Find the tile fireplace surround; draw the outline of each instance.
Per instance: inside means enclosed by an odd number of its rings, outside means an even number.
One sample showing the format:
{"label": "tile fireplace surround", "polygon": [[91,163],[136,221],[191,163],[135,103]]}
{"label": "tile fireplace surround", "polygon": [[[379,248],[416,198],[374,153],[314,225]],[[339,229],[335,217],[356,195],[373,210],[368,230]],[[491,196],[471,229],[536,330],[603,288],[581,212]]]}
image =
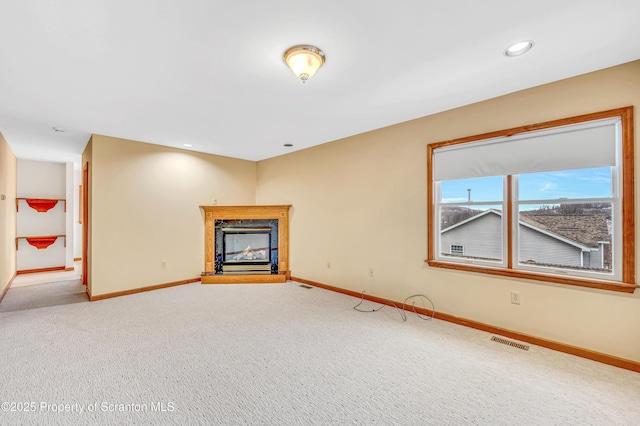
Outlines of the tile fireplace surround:
{"label": "tile fireplace surround", "polygon": [[[289,225],[289,210],[292,205],[278,205],[274,206],[199,206],[204,211],[205,233],[205,269],[201,276],[202,284],[265,283],[283,283],[290,278],[288,259]],[[239,222],[264,221],[266,220],[277,220],[277,247],[270,249],[277,253],[277,271],[257,273],[229,273],[220,271],[220,268],[216,268],[216,254],[221,252],[220,248],[216,246],[216,222]],[[218,242],[222,241],[218,237]]]}

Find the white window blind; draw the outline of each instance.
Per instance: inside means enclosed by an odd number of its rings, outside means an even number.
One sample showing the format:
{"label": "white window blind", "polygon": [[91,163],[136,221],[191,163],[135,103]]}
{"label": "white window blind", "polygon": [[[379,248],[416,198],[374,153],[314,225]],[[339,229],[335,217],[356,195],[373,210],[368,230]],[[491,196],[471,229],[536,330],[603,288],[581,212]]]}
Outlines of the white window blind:
{"label": "white window blind", "polygon": [[500,176],[527,173],[612,166],[616,164],[616,140],[620,124],[620,118],[613,118],[523,133],[508,137],[503,137],[442,147],[434,150],[434,180],[438,181],[493,176]]}

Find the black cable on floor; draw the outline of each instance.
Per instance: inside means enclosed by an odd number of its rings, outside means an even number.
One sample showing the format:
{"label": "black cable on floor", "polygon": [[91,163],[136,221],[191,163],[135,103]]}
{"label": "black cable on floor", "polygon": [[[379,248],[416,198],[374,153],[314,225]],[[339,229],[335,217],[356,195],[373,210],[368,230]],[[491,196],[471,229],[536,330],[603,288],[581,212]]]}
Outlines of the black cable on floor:
{"label": "black cable on floor", "polygon": [[[432,306],[431,315],[430,317],[425,317],[421,315],[416,311],[415,306],[415,301],[412,302],[412,310],[420,319],[425,320],[430,320],[434,318],[435,314],[435,307],[433,301],[423,294],[416,294],[407,297],[404,301],[402,305],[402,309],[398,308],[398,307],[395,303],[391,302],[391,305],[394,306],[400,315],[403,321],[407,320],[406,312],[405,308],[409,300],[414,298],[421,297],[428,300]],[[368,310],[359,309],[359,306],[365,301],[364,295],[365,291],[362,291],[362,295],[361,299],[359,303],[352,308],[359,312],[376,312],[388,305],[383,304],[377,308]]]}

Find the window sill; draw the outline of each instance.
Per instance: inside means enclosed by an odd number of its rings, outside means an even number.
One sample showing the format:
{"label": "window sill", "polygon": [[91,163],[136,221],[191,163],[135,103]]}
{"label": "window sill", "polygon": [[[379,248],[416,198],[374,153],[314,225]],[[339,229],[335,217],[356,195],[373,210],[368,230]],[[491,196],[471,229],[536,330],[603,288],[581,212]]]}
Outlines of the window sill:
{"label": "window sill", "polygon": [[585,279],[546,274],[509,269],[504,269],[462,264],[431,260],[426,261],[430,267],[444,268],[448,269],[504,276],[515,278],[529,279],[539,281],[583,287],[626,293],[634,293],[635,289],[639,287],[634,284]]}

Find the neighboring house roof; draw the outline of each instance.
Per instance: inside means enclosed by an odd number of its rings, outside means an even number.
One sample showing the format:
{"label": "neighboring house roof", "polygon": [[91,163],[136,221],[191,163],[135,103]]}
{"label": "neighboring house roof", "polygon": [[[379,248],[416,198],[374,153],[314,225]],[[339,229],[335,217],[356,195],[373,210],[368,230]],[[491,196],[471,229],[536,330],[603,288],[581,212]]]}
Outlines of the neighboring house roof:
{"label": "neighboring house roof", "polygon": [[456,223],[440,231],[442,233],[446,232],[470,222],[476,220],[489,214],[495,214],[501,217],[502,215],[501,211],[494,209],[489,209],[485,211],[470,217],[462,221]]}
{"label": "neighboring house roof", "polygon": [[[528,212],[524,212],[520,214],[519,220],[520,224],[543,233],[552,237],[562,240],[568,240],[583,248],[588,248],[597,249],[602,242],[609,242],[610,238],[607,225],[606,216],[600,213],[579,215],[575,214],[566,215],[554,214],[537,214]],[[442,230],[441,234],[490,214],[495,214],[501,217],[503,212],[495,209],[488,209],[488,210],[464,220]]]}
{"label": "neighboring house roof", "polygon": [[610,241],[605,214],[600,213],[592,214],[538,214],[525,212],[520,214],[520,221],[560,236],[577,242],[585,246],[593,248],[597,248],[601,242],[608,242]]}

